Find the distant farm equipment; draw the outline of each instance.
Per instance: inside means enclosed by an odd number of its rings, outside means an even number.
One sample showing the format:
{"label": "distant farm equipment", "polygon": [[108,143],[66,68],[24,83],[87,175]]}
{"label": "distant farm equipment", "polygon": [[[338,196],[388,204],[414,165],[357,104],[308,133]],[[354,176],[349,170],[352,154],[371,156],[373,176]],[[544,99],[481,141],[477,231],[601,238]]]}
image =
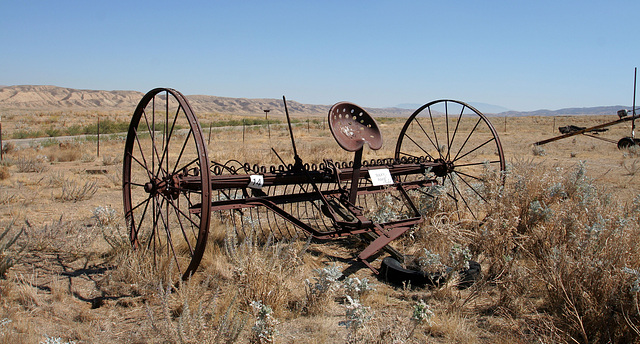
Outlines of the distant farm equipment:
{"label": "distant farm equipment", "polygon": [[[634,92],[632,109],[630,111],[625,109],[617,111],[619,119],[590,127],[579,127],[574,125],[570,125],[558,128],[562,135],[540,141],[534,143],[534,145],[541,145],[559,140],[577,135],[582,135],[617,144],[618,149],[623,149],[640,144],[640,139],[635,138],[635,121],[639,116],[636,112],[636,96],[636,85],[637,67],[634,72]],[[607,127],[630,121],[632,122],[631,136],[622,138],[618,140],[614,140],[598,136],[598,134],[607,131]]]}

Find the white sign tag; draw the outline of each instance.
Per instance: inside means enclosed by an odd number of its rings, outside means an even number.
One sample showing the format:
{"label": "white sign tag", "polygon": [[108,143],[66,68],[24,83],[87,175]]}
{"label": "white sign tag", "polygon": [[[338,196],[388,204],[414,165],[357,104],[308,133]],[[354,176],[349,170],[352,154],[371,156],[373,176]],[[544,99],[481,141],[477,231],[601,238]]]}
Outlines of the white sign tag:
{"label": "white sign tag", "polygon": [[251,175],[250,178],[250,182],[248,186],[250,188],[257,189],[261,189],[264,184],[264,177],[261,175]]}
{"label": "white sign tag", "polygon": [[389,170],[385,168],[383,169],[373,169],[368,171],[373,185],[374,186],[389,185],[394,183],[391,175]]}

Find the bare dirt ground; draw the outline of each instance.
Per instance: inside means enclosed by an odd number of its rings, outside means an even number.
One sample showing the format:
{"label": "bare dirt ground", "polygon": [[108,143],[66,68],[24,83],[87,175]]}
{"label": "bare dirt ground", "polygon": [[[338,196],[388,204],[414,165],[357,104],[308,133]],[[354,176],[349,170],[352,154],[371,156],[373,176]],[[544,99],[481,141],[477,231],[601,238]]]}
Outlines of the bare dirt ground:
{"label": "bare dirt ground", "polygon": [[[314,281],[314,270],[336,264],[343,269],[352,263],[354,243],[350,240],[327,243],[313,242],[306,250],[304,240],[284,243],[280,249],[301,254],[295,258],[275,259],[268,248],[237,245],[238,253],[237,260],[230,259],[221,240],[212,242],[202,269],[189,284],[174,289],[119,242],[123,240],[121,179],[123,140],[113,139],[102,143],[100,158],[95,156],[95,141],[17,149],[5,155],[4,176],[0,182],[0,230],[11,227],[11,234],[24,228],[24,233],[8,253],[19,259],[0,282],[0,341],[7,343],[71,342],[82,343],[114,342],[121,343],[170,342],[236,342],[260,341],[252,336],[256,318],[250,307],[240,301],[244,296],[241,291],[266,289],[263,295],[276,295],[281,305],[271,305],[278,320],[276,342],[290,343],[393,342],[473,343],[528,342],[535,338],[550,340],[566,337],[554,332],[559,327],[542,328],[546,321],[542,313],[525,316],[495,305],[501,297],[500,286],[486,282],[481,287],[462,290],[451,287],[431,289],[411,289],[391,286],[382,282],[368,269],[360,269],[350,277],[368,278],[376,287],[360,300],[372,311],[366,327],[357,332],[339,324],[346,319],[346,300],[335,294],[316,313],[301,310],[308,297],[305,280]],[[577,136],[534,148],[531,143],[558,134],[556,127],[571,124],[590,127],[617,117],[526,118],[491,118],[500,136],[509,165],[526,161],[534,178],[564,174],[583,161],[589,177],[616,202],[629,205],[639,194],[640,156],[631,151],[621,151],[613,144],[582,136]],[[267,164],[279,162],[269,153],[271,147],[290,159],[289,139],[284,128],[276,129],[270,141],[264,128],[250,131],[243,143],[241,129],[213,132],[209,148],[212,159],[235,158],[250,150],[256,153],[257,161]],[[331,157],[335,160],[350,160],[351,154],[340,151],[327,129],[301,127],[295,129],[301,157]],[[365,158],[391,157],[402,119],[380,121],[386,144],[380,152],[365,151]],[[412,319],[416,304],[424,299],[435,313],[429,325]],[[630,134],[630,123],[613,127],[602,135],[616,140]],[[107,225],[100,222],[100,209],[115,212],[115,219]],[[262,286],[247,287],[251,282],[236,274],[254,276]],[[261,263],[265,271],[253,270],[251,259]],[[525,324],[536,316],[536,329]],[[21,252],[14,252],[21,244],[27,248]],[[530,334],[537,330],[540,336]]]}

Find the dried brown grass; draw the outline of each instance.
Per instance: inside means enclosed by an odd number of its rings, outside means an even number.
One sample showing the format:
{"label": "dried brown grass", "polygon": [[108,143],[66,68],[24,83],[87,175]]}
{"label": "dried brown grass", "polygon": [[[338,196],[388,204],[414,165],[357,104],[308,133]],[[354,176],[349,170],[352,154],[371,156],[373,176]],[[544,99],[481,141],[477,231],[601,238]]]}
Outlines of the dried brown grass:
{"label": "dried brown grass", "polygon": [[[0,339],[18,343],[42,342],[44,334],[86,342],[248,342],[255,319],[247,304],[259,300],[271,306],[278,320],[276,342],[354,342],[401,343],[588,342],[637,343],[640,318],[634,286],[639,283],[640,255],[637,248],[640,201],[634,198],[638,193],[624,167],[632,170],[636,156],[578,140],[545,147],[547,156],[536,156],[521,137],[547,134],[541,128],[552,126],[548,120],[510,119],[508,132],[500,135],[506,150],[529,157],[521,160],[511,160],[504,188],[489,188],[487,215],[482,221],[457,221],[448,202],[437,203],[424,225],[394,244],[402,252],[420,255],[425,248],[440,255],[445,264],[452,264],[449,255],[453,246],[467,248],[484,269],[481,279],[468,289],[460,290],[453,281],[432,289],[395,288],[376,280],[376,291],[361,300],[374,314],[354,336],[338,322],[345,320],[344,290],[335,289],[313,315],[306,311],[305,280],[314,280],[314,268],[352,260],[352,242],[314,243],[304,251],[305,241],[258,243],[249,238],[237,239],[226,228],[212,227],[209,248],[198,272],[186,284],[170,278],[172,266],[154,267],[150,258],[132,250],[115,236],[111,246],[90,212],[97,206],[111,205],[122,217],[119,187],[99,188],[93,197],[75,203],[46,198],[52,204],[8,202],[2,217],[18,212],[30,217],[28,253],[49,270],[32,273],[33,265],[19,264],[10,269],[6,280],[0,280],[0,319],[12,320],[0,328]],[[44,175],[18,170],[17,164],[8,165],[12,176],[3,182],[8,194],[36,200],[61,193],[63,182],[78,175],[70,169],[104,168],[102,160],[54,164],[36,159],[42,151],[13,151],[9,157],[15,162],[22,155],[39,162],[51,171]],[[241,131],[213,135],[216,146],[219,159],[235,157],[257,163],[280,163],[268,151],[271,144],[288,162],[291,155],[287,133],[277,133],[272,126],[273,144],[261,138],[241,146]],[[352,156],[337,150],[332,138],[312,133],[299,135],[298,150],[307,161],[320,161],[325,157],[346,161]],[[425,300],[435,312],[432,326],[411,321],[411,309],[418,300]],[[387,146],[375,154],[388,158],[398,124],[391,123],[387,129]],[[106,267],[100,274],[61,275],[58,258],[69,273]],[[105,145],[105,155],[119,156],[120,144]],[[120,181],[97,175],[95,179],[116,186]],[[568,160],[573,152],[588,162],[585,168],[576,159]],[[368,270],[360,270],[356,275],[374,278]],[[255,157],[249,154],[247,147],[259,147]],[[90,281],[91,287],[79,287],[83,280]],[[92,310],[87,300],[98,301]],[[91,144],[82,147],[89,152]],[[525,131],[516,133],[515,126]]]}
{"label": "dried brown grass", "polygon": [[9,179],[11,176],[11,174],[8,166],[0,165],[0,181],[3,180]]}

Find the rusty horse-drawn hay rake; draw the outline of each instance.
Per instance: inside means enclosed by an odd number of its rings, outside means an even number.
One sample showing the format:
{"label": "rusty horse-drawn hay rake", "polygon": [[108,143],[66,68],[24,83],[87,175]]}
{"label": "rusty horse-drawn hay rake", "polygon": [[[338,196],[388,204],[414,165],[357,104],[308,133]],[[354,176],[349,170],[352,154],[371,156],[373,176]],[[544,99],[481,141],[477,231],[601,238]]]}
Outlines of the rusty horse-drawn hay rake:
{"label": "rusty horse-drawn hay rake", "polygon": [[259,236],[265,233],[286,237],[304,233],[318,239],[335,239],[358,235],[368,243],[356,258],[377,273],[369,260],[383,249],[399,255],[388,244],[423,221],[423,209],[430,200],[441,197],[454,204],[459,218],[482,219],[483,213],[485,174],[487,170],[502,171],[505,167],[503,151],[496,131],[487,118],[471,106],[455,100],[438,100],[422,106],[411,115],[400,131],[393,158],[363,160],[363,149],[366,143],[373,151],[382,148],[383,140],[377,123],[366,111],[351,103],[337,103],[329,110],[328,123],[333,136],[342,149],[354,153],[352,162],[337,162],[327,159],[317,163],[307,164],[298,156],[288,112],[284,101],[294,155],[293,163],[288,164],[272,149],[283,164],[267,166],[240,162],[231,158],[227,161],[210,161],[202,129],[187,99],[178,90],[157,88],[144,95],[133,114],[126,141],[123,165],[123,191],[125,216],[133,247],[151,258],[157,269],[164,269],[171,265],[185,279],[195,272],[203,258],[212,218],[244,236]]}

